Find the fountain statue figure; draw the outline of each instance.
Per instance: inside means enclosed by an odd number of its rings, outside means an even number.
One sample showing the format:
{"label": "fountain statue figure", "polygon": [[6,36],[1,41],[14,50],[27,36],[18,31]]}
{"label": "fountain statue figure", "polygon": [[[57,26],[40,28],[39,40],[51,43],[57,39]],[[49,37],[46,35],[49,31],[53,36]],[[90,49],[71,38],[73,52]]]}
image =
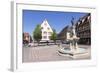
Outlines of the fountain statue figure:
{"label": "fountain statue figure", "polygon": [[[74,19],[75,18],[72,18],[71,23],[72,23],[72,27],[70,32],[70,36],[69,34],[70,38],[66,39],[69,40],[70,44],[70,47],[71,51],[77,50],[78,48],[77,42],[79,39],[80,38],[76,36],[75,26]],[[67,36],[66,35],[66,37],[67,37]]]}
{"label": "fountain statue figure", "polygon": [[73,17],[71,21],[72,25],[72,31],[73,35],[76,35],[75,30],[74,18]]}

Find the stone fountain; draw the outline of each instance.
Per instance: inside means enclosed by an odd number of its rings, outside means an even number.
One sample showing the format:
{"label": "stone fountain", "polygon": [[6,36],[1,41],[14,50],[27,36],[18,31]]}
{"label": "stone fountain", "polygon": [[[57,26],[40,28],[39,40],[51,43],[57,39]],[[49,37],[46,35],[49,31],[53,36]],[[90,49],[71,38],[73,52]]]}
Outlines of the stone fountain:
{"label": "stone fountain", "polygon": [[[75,26],[74,22],[74,18],[72,18],[71,23],[72,23],[72,27],[70,32],[68,32],[70,33],[66,35],[67,39],[68,42],[69,40],[69,47],[62,47],[60,44],[60,49],[58,50],[58,54],[62,56],[68,56],[74,58],[78,58],[76,57],[80,56],[84,54],[87,54],[88,52],[88,50],[84,48],[80,48],[78,47],[78,43],[77,43],[79,39],[80,38],[76,36]],[[68,36],[70,37],[67,37]]]}

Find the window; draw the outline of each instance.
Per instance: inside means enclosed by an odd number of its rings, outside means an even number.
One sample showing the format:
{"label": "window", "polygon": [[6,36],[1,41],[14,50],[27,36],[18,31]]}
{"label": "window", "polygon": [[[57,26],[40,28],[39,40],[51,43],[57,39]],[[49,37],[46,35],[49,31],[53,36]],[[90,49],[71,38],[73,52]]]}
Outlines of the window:
{"label": "window", "polygon": [[46,22],[44,25],[47,26]]}
{"label": "window", "polygon": [[46,39],[47,37],[48,36],[43,36],[43,39]]}
{"label": "window", "polygon": [[50,30],[49,26],[47,29]]}
{"label": "window", "polygon": [[47,34],[46,30],[45,32],[44,30],[43,34]]}

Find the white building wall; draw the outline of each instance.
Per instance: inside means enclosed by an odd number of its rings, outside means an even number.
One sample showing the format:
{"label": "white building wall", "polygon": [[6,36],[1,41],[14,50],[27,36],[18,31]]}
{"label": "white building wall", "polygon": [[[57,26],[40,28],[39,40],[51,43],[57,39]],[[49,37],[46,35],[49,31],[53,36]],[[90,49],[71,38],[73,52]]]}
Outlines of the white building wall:
{"label": "white building wall", "polygon": [[51,33],[53,32],[53,31],[49,24],[48,25],[48,21],[45,19],[41,25],[42,31],[41,29],[42,33],[42,39],[40,39],[45,41],[46,39],[46,41],[49,40],[50,40]]}

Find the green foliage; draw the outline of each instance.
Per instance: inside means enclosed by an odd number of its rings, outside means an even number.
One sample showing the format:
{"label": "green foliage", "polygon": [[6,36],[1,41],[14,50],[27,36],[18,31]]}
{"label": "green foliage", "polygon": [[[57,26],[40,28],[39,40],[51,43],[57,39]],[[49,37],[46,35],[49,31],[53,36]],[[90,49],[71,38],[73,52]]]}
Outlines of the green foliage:
{"label": "green foliage", "polygon": [[33,38],[38,42],[41,40],[42,36],[41,30],[41,26],[39,25],[37,25],[33,33]]}
{"label": "green foliage", "polygon": [[53,29],[53,32],[50,38],[51,40],[56,41],[57,37],[57,35],[55,29]]}

